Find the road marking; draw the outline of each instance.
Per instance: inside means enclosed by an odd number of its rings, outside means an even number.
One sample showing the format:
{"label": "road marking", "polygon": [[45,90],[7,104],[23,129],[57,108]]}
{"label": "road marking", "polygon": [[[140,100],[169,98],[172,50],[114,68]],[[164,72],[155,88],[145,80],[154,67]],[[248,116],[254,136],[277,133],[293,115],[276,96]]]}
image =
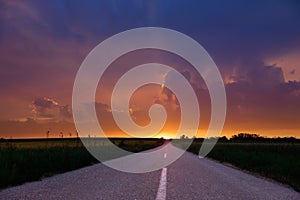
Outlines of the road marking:
{"label": "road marking", "polygon": [[167,153],[164,153],[164,158],[168,157],[167,156]]}
{"label": "road marking", "polygon": [[167,182],[167,168],[163,168],[162,170],[159,186],[158,191],[156,196],[156,200],[166,200],[166,192],[167,188],[166,190]]}

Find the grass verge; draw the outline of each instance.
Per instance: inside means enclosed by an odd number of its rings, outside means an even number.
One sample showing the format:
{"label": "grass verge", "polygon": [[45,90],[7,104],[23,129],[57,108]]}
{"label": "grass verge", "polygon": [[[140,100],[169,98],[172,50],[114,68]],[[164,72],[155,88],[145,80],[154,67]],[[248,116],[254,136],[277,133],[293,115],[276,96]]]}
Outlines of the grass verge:
{"label": "grass verge", "polygon": [[[222,163],[229,163],[241,169],[256,173],[268,178],[270,178],[285,184],[287,184],[294,188],[296,191],[300,192],[300,143],[247,143],[239,142],[241,143],[225,142],[218,142],[213,149],[207,156]],[[199,153],[199,150],[203,142],[195,140],[189,148],[188,151],[197,154]]]}

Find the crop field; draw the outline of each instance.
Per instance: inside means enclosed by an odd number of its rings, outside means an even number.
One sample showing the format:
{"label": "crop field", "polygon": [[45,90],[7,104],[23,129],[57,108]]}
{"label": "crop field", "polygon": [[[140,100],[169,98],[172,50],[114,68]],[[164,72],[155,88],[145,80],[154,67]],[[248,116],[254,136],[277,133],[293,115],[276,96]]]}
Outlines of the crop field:
{"label": "crop field", "polygon": [[[218,142],[213,149],[207,156],[222,163],[230,164],[234,166],[252,173],[278,181],[282,183],[287,184],[294,188],[295,190],[300,191],[300,142],[293,143],[281,142],[277,143],[273,142],[265,142],[261,143],[257,142],[233,142],[229,141],[227,142]],[[189,148],[188,151],[198,154],[200,148],[203,142],[195,140]],[[180,143],[185,141],[180,141],[174,144],[180,147]]]}
{"label": "crop field", "polygon": [[[83,145],[80,139],[75,138],[73,139],[37,139],[15,140],[0,140],[0,188],[3,188],[24,183],[27,182],[37,180],[56,174],[76,169],[100,162],[94,158],[86,149]],[[163,140],[157,139],[136,139],[115,138],[110,139],[112,143],[125,150],[133,152],[137,152],[153,148],[163,144]],[[86,138],[88,145],[91,145],[96,148],[103,151],[109,151],[112,146],[112,144],[100,138]],[[116,158],[114,157],[107,157],[105,160]]]}

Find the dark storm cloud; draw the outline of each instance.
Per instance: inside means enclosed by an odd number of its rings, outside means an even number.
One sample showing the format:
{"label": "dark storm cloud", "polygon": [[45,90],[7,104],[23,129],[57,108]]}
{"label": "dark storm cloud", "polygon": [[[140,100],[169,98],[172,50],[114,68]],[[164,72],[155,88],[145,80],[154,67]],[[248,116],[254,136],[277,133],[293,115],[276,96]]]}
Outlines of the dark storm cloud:
{"label": "dark storm cloud", "polygon": [[36,106],[40,107],[44,109],[49,109],[59,104],[54,100],[50,98],[42,97],[44,98],[38,98],[33,101],[33,104]]}
{"label": "dark storm cloud", "polygon": [[277,84],[284,83],[284,81],[283,72],[281,68],[273,66],[262,66],[264,67],[255,68],[251,68],[248,72],[247,77],[249,78],[248,81],[252,82],[252,84],[260,85],[262,87],[266,85],[269,86],[273,86]]}
{"label": "dark storm cloud", "polygon": [[243,123],[249,126],[264,128],[271,128],[294,127],[299,128],[300,108],[299,110],[300,102],[300,82],[292,81],[284,82],[281,68],[273,66],[261,66],[255,70],[251,70],[246,75],[243,80],[239,80],[236,82],[226,85],[226,89],[228,101],[228,116],[227,120],[238,124]]}
{"label": "dark storm cloud", "polygon": [[[1,59],[2,73],[9,76],[4,76],[1,82],[17,86],[16,82],[35,82],[45,78],[52,79],[59,74],[59,69],[63,69],[73,75],[84,57],[93,47],[106,38],[111,35],[131,28],[145,26],[159,26],[175,29],[191,36],[203,45],[216,62],[224,76],[229,75],[237,68],[241,71],[246,70],[243,66],[245,62],[254,61],[263,62],[264,57],[281,53],[299,48],[300,44],[299,36],[300,32],[300,24],[299,3],[292,1],[254,1],[249,2],[231,1],[192,1],[188,3],[181,1],[133,1],[129,2],[117,1],[98,1],[88,2],[83,5],[80,1],[57,1],[53,2],[25,1],[15,2],[7,1],[3,7],[4,15],[0,40],[6,43],[0,48],[2,55],[6,57]],[[48,64],[53,57],[63,60],[78,60],[75,62],[67,64],[59,62]],[[28,63],[24,61],[37,59],[41,56],[41,63]],[[17,80],[12,81],[10,73],[13,66]],[[13,61],[17,56],[23,64]],[[65,54],[70,50],[73,55]],[[246,68],[252,67],[250,62]],[[27,79],[33,75],[34,79]],[[51,67],[56,64],[60,67]],[[44,68],[48,73],[43,73]],[[10,55],[7,59],[6,54]]]}
{"label": "dark storm cloud", "polygon": [[32,103],[32,111],[35,115],[35,119],[37,120],[41,120],[45,119],[48,120],[52,120],[57,121],[64,120],[72,118],[71,110],[69,106],[70,105],[61,105],[55,100],[51,98],[45,97],[41,97],[43,98],[36,98]]}
{"label": "dark storm cloud", "polygon": [[54,108],[55,110],[58,106],[58,102],[50,98],[44,97],[42,98],[38,98],[33,101],[33,111],[37,116],[41,117],[45,117],[50,118],[54,117]]}

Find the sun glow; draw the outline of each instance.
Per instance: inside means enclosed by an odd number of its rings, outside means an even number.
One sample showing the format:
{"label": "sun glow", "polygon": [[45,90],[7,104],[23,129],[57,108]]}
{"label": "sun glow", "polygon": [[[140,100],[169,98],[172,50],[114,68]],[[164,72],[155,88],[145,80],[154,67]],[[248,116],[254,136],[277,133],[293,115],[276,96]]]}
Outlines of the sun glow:
{"label": "sun glow", "polygon": [[163,139],[167,140],[172,139],[168,136],[163,136],[162,135]]}

